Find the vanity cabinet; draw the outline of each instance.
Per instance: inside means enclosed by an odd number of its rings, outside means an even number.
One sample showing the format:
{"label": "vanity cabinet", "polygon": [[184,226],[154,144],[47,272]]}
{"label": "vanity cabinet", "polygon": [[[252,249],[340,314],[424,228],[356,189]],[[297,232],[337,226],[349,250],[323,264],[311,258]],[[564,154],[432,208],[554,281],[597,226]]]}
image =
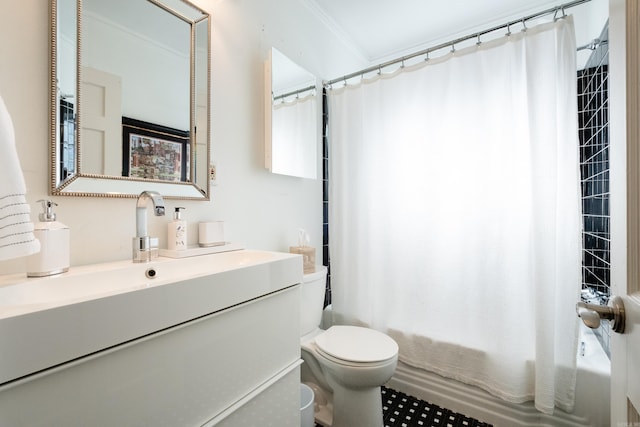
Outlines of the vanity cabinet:
{"label": "vanity cabinet", "polygon": [[[278,289],[197,317],[137,337],[6,383],[0,387],[0,426],[228,426],[300,426],[299,394],[300,369],[299,322],[299,281],[295,280]],[[274,273],[274,269],[240,269],[246,273],[234,285],[239,286],[261,280],[256,270]],[[141,319],[146,316],[142,306],[138,313]],[[48,348],[43,347],[38,350],[46,353]],[[163,309],[171,310],[173,306],[168,305]]]}

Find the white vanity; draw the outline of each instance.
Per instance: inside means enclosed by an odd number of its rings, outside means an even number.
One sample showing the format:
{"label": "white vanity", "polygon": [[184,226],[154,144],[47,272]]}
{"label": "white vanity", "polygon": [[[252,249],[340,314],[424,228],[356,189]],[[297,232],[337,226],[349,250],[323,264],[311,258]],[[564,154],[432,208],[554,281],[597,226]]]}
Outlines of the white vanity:
{"label": "white vanity", "polygon": [[137,264],[126,261],[72,268],[68,273],[50,278],[27,279],[22,276],[0,276],[0,426],[231,426],[250,425],[298,426],[300,422],[299,405],[299,284],[302,280],[302,259],[298,256],[274,252],[241,250],[181,259],[160,258],[149,263]]}

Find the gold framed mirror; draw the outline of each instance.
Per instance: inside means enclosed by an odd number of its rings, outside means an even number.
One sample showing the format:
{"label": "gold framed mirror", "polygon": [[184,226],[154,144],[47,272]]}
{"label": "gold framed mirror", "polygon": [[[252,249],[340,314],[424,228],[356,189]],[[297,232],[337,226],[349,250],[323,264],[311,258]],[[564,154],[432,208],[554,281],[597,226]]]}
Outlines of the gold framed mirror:
{"label": "gold framed mirror", "polygon": [[167,198],[209,200],[210,128],[210,19],[208,13],[185,0],[51,0],[50,191],[52,195],[69,196],[135,197],[145,190],[155,190]]}

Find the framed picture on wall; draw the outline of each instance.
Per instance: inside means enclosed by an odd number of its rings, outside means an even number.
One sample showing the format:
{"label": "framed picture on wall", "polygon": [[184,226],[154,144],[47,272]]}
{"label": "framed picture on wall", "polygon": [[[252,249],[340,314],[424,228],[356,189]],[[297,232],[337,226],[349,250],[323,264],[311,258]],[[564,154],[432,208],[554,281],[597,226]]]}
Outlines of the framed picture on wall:
{"label": "framed picture on wall", "polygon": [[126,117],[122,117],[123,147],[123,154],[122,175],[127,177],[176,182],[186,182],[190,180],[189,166],[190,148],[188,132]]}

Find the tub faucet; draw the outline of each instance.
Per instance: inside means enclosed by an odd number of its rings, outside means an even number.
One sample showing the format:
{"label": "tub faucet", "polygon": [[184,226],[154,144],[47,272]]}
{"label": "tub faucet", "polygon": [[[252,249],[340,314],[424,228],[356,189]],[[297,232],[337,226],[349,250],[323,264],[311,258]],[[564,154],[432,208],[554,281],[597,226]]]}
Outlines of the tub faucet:
{"label": "tub faucet", "polygon": [[148,201],[152,202],[155,216],[164,216],[165,212],[163,197],[158,193],[154,191],[144,191],[138,196],[136,207],[136,237],[133,238],[133,262],[137,263],[148,262],[157,256],[157,239],[153,239],[148,235],[147,226],[147,209]]}

